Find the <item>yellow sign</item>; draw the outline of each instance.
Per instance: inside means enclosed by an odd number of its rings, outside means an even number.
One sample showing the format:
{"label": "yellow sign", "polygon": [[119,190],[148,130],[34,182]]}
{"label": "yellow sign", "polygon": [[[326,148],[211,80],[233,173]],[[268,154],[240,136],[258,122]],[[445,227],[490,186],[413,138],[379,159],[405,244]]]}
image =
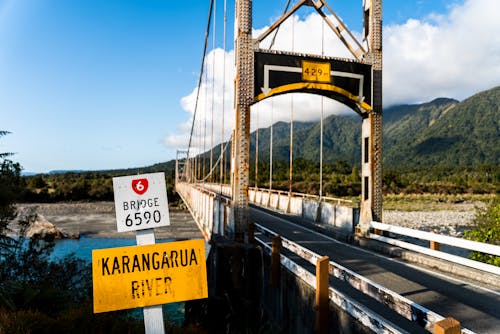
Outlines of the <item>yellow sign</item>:
{"label": "yellow sign", "polygon": [[303,60],[302,63],[302,81],[311,81],[325,83],[330,83],[331,81],[330,68],[331,70],[331,64],[328,62],[323,63],[319,62],[315,62]]}
{"label": "yellow sign", "polygon": [[200,239],[140,246],[121,247],[97,250],[92,251],[93,292],[94,300],[94,313],[155,305],[196,299],[207,298],[208,295],[204,240]]}

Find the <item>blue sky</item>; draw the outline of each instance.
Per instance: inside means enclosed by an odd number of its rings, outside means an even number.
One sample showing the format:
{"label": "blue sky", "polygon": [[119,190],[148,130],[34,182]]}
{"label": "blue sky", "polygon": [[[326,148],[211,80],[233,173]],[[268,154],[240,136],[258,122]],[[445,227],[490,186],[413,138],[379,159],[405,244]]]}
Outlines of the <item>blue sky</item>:
{"label": "blue sky", "polygon": [[[183,143],[192,112],[188,105],[198,80],[209,1],[47,0],[0,0],[0,130],[8,130],[11,134],[0,139],[0,152],[15,152],[14,160],[20,162],[26,172],[44,172],[57,169],[95,170],[138,167],[175,159],[176,143]],[[394,68],[402,68],[402,62],[413,61],[427,63],[421,52],[409,51],[413,40],[432,43],[457,38],[453,29],[469,16],[459,14],[467,9],[476,16],[479,3],[493,13],[499,2],[495,0],[446,1],[416,0],[385,0],[384,8],[384,35],[392,55],[384,60],[384,66],[394,63]],[[411,93],[398,91],[397,74],[388,74],[388,87],[384,87],[387,103],[415,103],[443,95],[460,99],[481,90],[500,84],[500,69],[496,68],[474,82],[466,81],[467,87],[443,83],[437,78],[429,78],[431,84],[416,88]],[[282,13],[286,1],[254,0],[254,29],[262,29]],[[361,31],[361,1],[329,0],[329,4],[356,34]],[[217,46],[222,47],[222,0],[217,3]],[[228,52],[232,49],[233,1],[228,1]],[[487,31],[498,27],[485,12],[478,23]],[[467,36],[460,36],[465,51],[475,53],[471,61],[476,61],[485,50],[473,50],[467,47]],[[459,69],[451,67],[444,75],[455,83],[462,65]],[[498,60],[498,46],[487,51],[491,61]],[[296,20],[306,22],[307,12]],[[415,77],[415,86],[422,82],[422,78]],[[496,42],[489,35],[487,45]],[[445,57],[442,62],[446,64],[450,61]],[[471,43],[477,43],[476,38],[471,38]],[[409,73],[420,72],[410,69]],[[434,73],[431,66],[428,73]]]}

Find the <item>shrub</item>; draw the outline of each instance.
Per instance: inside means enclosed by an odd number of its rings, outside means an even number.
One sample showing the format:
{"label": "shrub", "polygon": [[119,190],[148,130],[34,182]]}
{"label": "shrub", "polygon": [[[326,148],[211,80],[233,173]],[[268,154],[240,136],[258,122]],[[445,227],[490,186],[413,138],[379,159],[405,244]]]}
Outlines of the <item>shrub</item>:
{"label": "shrub", "polygon": [[[498,195],[491,203],[487,209],[481,210],[476,218],[476,225],[473,229],[469,230],[464,233],[465,238],[476,241],[493,244],[500,244],[500,198]],[[472,252],[470,256],[471,259],[483,262],[497,266],[500,266],[500,257],[498,256],[477,252]]]}

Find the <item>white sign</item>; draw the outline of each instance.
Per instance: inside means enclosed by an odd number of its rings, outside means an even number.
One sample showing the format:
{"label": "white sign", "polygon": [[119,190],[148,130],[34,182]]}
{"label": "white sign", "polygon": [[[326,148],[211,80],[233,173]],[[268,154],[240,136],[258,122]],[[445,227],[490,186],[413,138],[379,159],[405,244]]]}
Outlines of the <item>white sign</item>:
{"label": "white sign", "polygon": [[128,176],[118,177],[113,178],[114,199],[118,232],[134,231],[138,230],[147,229],[170,225],[164,172],[156,173]]}

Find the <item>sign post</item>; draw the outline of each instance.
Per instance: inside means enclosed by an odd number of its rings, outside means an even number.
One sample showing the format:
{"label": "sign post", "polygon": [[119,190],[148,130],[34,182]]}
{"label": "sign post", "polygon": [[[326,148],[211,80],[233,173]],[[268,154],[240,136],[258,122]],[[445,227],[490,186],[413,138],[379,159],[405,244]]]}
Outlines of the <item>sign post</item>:
{"label": "sign post", "polygon": [[96,313],[139,307],[143,307],[145,330],[146,334],[164,334],[162,304],[208,297],[204,240],[192,240],[159,244],[155,244],[154,228],[170,225],[164,172],[113,178],[117,232],[136,231],[137,246],[92,250],[92,259],[94,311]]}
{"label": "sign post", "polygon": [[[136,239],[137,245],[155,244],[155,237],[153,227],[165,226],[170,225],[164,173],[156,173],[152,174],[147,174],[131,176],[117,177],[113,178],[113,185],[115,200],[115,209],[117,221],[117,228],[118,232],[136,230]],[[162,309],[161,305],[145,307],[143,310],[146,333],[164,333],[164,327]]]}

